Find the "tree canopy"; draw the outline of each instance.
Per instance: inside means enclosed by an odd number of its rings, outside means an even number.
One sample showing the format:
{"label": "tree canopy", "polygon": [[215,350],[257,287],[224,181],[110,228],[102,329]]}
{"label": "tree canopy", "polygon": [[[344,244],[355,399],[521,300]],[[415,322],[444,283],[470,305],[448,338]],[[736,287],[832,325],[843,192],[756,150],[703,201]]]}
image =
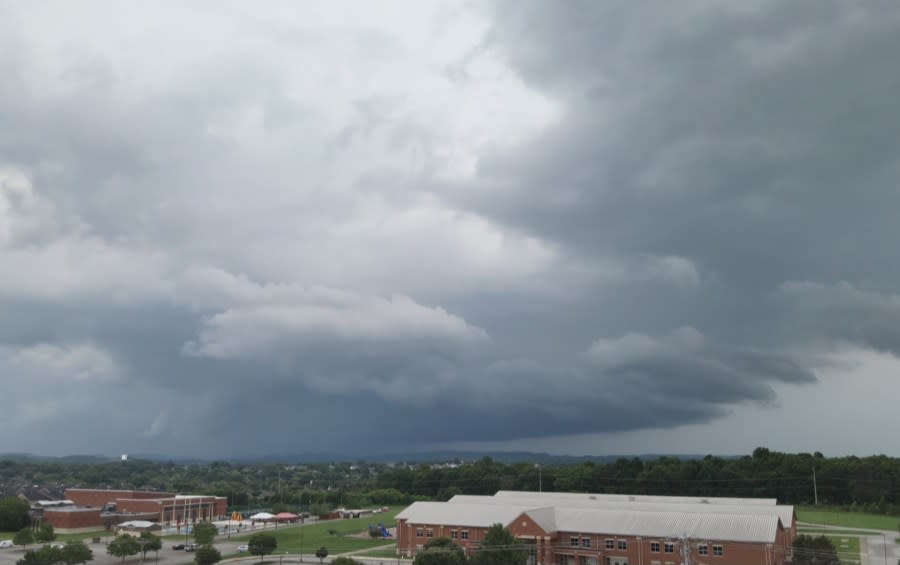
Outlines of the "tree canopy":
{"label": "tree canopy", "polygon": [[200,522],[193,526],[192,534],[196,542],[201,545],[207,545],[213,542],[217,533],[217,529],[214,523],[208,522]]}
{"label": "tree canopy", "polygon": [[501,524],[495,523],[487,531],[479,549],[473,555],[470,561],[474,565],[525,565],[527,558],[525,547],[518,543],[512,533]]}
{"label": "tree canopy", "polygon": [[318,548],[315,553],[315,556],[320,559],[320,564],[327,557],[329,553],[328,550],[325,546],[321,546],[323,547]]}
{"label": "tree canopy", "polygon": [[793,561],[794,565],[840,565],[840,563],[835,546],[825,535],[815,536],[800,534],[794,539],[793,546]]}
{"label": "tree canopy", "polygon": [[423,549],[417,552],[414,561],[414,565],[465,565],[466,561],[465,553],[461,547],[448,538],[444,537],[438,537],[430,540],[424,545]]}
{"label": "tree canopy", "polygon": [[42,543],[48,542],[52,541],[56,539],[56,534],[54,528],[51,524],[45,523],[41,523],[38,529],[35,534],[35,541]]}
{"label": "tree canopy", "polygon": [[29,524],[29,503],[16,497],[5,497],[0,500],[0,531],[17,531]]}
{"label": "tree canopy", "polygon": [[259,533],[250,537],[248,544],[248,550],[250,554],[260,556],[260,560],[262,561],[263,556],[273,553],[277,547],[278,543],[277,539],[274,535],[266,533]]}
{"label": "tree canopy", "polygon": [[138,554],[141,550],[141,546],[137,539],[130,535],[122,534],[113,539],[107,546],[107,553],[116,557],[121,557],[124,562],[125,557]]}
{"label": "tree canopy", "polygon": [[196,549],[194,560],[197,565],[213,565],[222,560],[222,555],[216,548],[211,545],[204,545]]}
{"label": "tree canopy", "polygon": [[93,553],[82,541],[68,541],[61,551],[62,561],[68,565],[77,565],[88,561],[93,560]]}
{"label": "tree canopy", "polygon": [[146,558],[146,554],[150,551],[159,551],[162,547],[162,540],[159,536],[147,531],[142,532],[138,538],[138,543],[140,544],[142,557]]}
{"label": "tree canopy", "polygon": [[63,561],[62,553],[61,549],[46,545],[36,550],[28,552],[21,559],[16,562],[17,565],[54,565]]}
{"label": "tree canopy", "polygon": [[34,542],[34,534],[31,528],[26,526],[20,529],[15,535],[12,542],[16,545],[26,546]]}

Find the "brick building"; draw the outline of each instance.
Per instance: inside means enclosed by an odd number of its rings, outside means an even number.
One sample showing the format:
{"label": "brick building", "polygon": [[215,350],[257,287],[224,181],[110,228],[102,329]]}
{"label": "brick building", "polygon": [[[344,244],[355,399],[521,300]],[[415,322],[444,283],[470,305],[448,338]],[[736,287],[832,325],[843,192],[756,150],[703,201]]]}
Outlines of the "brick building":
{"label": "brick building", "polygon": [[448,502],[416,502],[397,516],[397,548],[402,555],[412,556],[430,539],[446,536],[462,547],[467,554],[477,551],[488,527],[498,522],[508,528],[529,553],[529,565],[678,565],[687,561],[693,565],[781,565],[790,559],[791,544],[796,533],[796,518],[792,507],[779,505],[772,499],[732,499],[636,496],[570,493],[537,493],[502,491],[493,496],[456,496]]}
{"label": "brick building", "polygon": [[101,508],[93,508],[70,506],[60,506],[58,507],[49,507],[43,509],[41,518],[42,522],[52,525],[57,533],[78,533],[87,531],[96,530],[103,524],[101,517]]}
{"label": "brick building", "polygon": [[[112,525],[120,521],[138,519],[149,520],[164,525],[176,525],[224,518],[227,514],[227,499],[223,497],[200,495],[179,495],[172,493],[153,491],[90,489],[82,489],[70,488],[65,491],[66,498],[79,507],[90,507],[111,512],[118,518]],[[98,519],[98,525],[107,525],[102,522]]]}

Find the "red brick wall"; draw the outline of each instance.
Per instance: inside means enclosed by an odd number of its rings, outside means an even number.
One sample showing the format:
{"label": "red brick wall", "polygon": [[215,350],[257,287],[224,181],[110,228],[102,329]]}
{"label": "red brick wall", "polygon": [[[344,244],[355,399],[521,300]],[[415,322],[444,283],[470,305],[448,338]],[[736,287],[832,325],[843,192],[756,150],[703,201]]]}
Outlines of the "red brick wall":
{"label": "red brick wall", "polygon": [[50,509],[43,510],[43,522],[51,525],[56,529],[75,529],[82,528],[99,527],[103,525],[100,515],[100,509],[89,509],[81,511],[68,512]]}
{"label": "red brick wall", "polygon": [[[558,563],[560,555],[570,555],[570,565],[578,565],[578,557],[583,556],[597,558],[599,565],[605,565],[605,557],[624,557],[629,565],[649,565],[656,560],[662,565],[668,562],[676,564],[681,562],[681,543],[679,539],[595,534],[583,534],[579,532],[557,532],[549,539],[536,539],[535,548],[540,563]],[[706,565],[782,565],[785,560],[784,544],[786,537],[784,530],[778,530],[773,544],[735,542],[731,541],[691,539],[692,563]],[[411,524],[399,519],[397,526],[397,547],[401,554],[413,556],[419,546],[423,546],[431,539],[438,537],[451,537],[451,530],[466,530],[470,533],[468,541],[458,537],[452,540],[463,548],[470,555],[479,546],[487,528],[460,527],[432,524]],[[531,520],[520,516],[508,526],[515,535],[527,543],[531,543],[531,538],[544,538],[543,531]],[[713,545],[723,545],[723,556],[717,556],[713,554]],[[674,544],[674,551],[666,554],[664,545],[667,541]],[[699,555],[699,544],[707,544],[707,555]],[[612,539],[615,545],[613,549],[606,549],[606,539]],[[659,552],[651,552],[652,542],[659,542]],[[626,542],[626,550],[618,550],[619,540]],[[583,547],[583,539],[590,539],[590,547]],[[578,546],[572,546],[572,537],[578,540]],[[432,529],[432,537],[427,536],[428,529]],[[417,530],[421,530],[422,536],[417,535]]]}
{"label": "red brick wall", "polygon": [[84,506],[101,507],[118,499],[148,499],[171,498],[176,496],[172,493],[148,491],[120,490],[85,489],[70,488],[65,490],[65,497],[73,502],[77,505]]}

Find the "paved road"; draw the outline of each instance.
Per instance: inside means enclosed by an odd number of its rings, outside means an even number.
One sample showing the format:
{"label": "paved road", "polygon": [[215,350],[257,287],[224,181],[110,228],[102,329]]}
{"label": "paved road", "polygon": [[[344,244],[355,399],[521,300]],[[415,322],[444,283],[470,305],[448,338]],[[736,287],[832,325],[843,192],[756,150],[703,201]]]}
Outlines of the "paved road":
{"label": "paved road", "polygon": [[[152,552],[148,553],[146,560],[142,561],[140,557],[125,559],[125,565],[149,565],[157,563],[168,565],[193,563],[194,553],[181,550],[173,550],[172,545],[178,542],[164,540],[163,549],[159,551],[158,557]],[[107,554],[105,543],[87,543],[88,547],[93,551],[94,557],[90,565],[119,565],[123,563],[120,559]],[[25,549],[14,547],[16,548],[0,549],[0,565],[14,565],[17,560],[22,559]],[[236,553],[239,542],[222,541],[214,544],[222,554]],[[31,545],[31,549],[41,547],[38,545]]]}

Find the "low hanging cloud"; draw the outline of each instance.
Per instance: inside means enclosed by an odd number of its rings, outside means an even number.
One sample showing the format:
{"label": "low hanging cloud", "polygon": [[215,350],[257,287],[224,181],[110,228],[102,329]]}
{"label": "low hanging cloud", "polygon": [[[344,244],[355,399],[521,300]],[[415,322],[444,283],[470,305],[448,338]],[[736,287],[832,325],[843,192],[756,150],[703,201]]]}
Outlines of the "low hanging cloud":
{"label": "low hanging cloud", "polygon": [[[0,375],[8,392],[0,401],[0,443],[16,450],[94,451],[232,454],[239,443],[259,452],[317,450],[323,442],[354,453],[391,439],[391,450],[453,443],[718,424],[736,406],[758,406],[787,425],[790,415],[779,410],[778,391],[791,386],[828,386],[815,378],[818,361],[846,344],[898,354],[897,277],[886,242],[897,241],[898,171],[900,77],[884,54],[900,50],[900,15],[879,6],[813,1],[651,5],[638,2],[496,2],[473,4],[427,0],[370,7],[336,0],[312,19],[294,4],[271,4],[251,20],[228,4],[201,13],[170,6],[0,6],[0,307]],[[265,431],[275,424],[295,443],[286,447]]]}

